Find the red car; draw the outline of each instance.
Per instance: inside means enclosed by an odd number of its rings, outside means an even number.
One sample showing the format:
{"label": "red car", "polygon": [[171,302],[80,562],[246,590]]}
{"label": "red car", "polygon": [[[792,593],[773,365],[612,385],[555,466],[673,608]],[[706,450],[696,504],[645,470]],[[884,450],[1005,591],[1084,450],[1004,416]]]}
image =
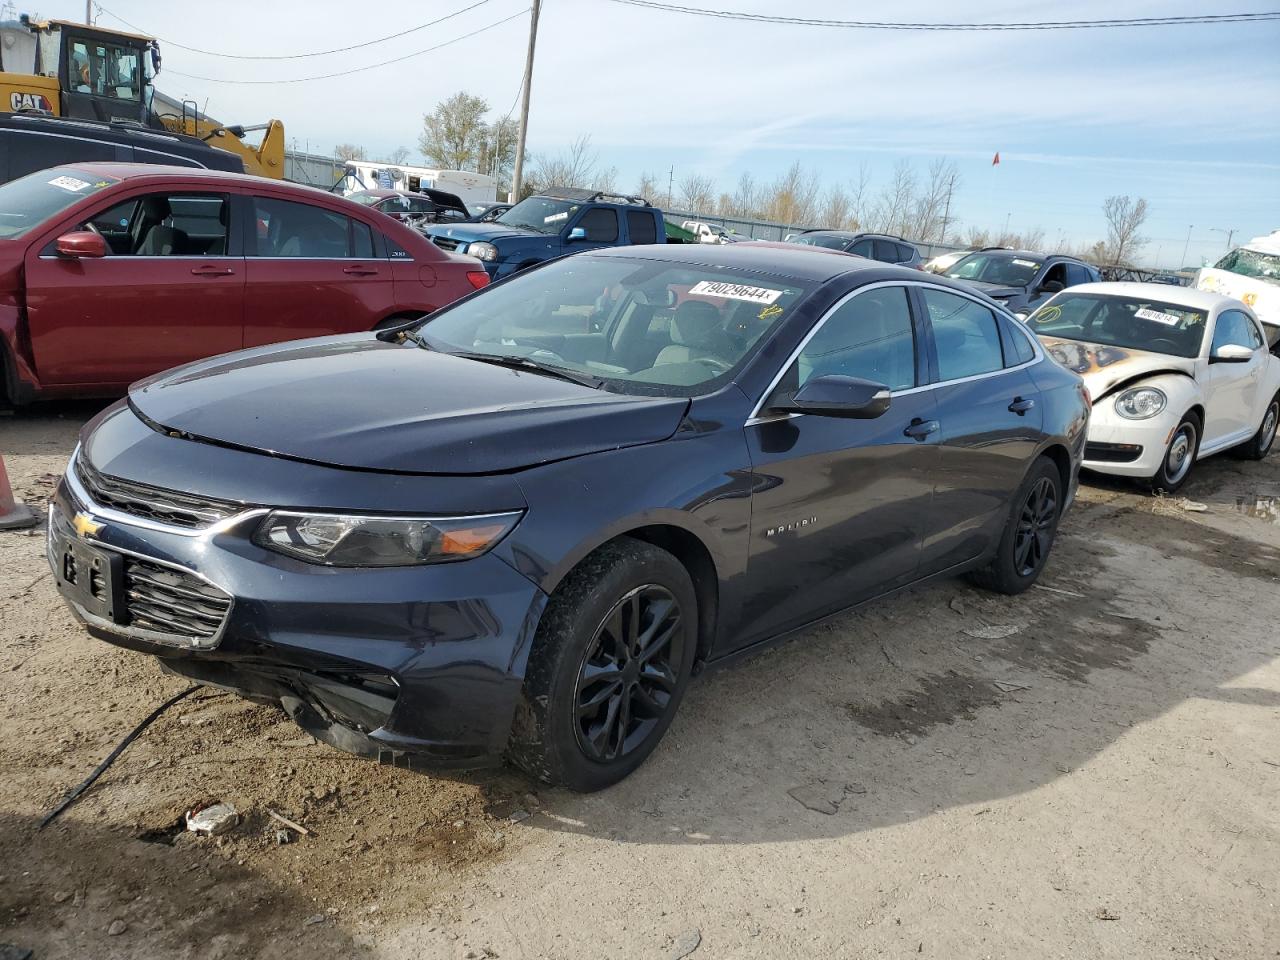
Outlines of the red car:
{"label": "red car", "polygon": [[366,207],[316,189],[227,172],[136,164],[84,163],[45,170],[0,186],[0,398],[17,404],[48,396],[120,394],[133,381],[173,366],[217,354],[293,338],[370,330],[424,315],[485,285],[489,278],[477,260],[445,252],[417,232]]}

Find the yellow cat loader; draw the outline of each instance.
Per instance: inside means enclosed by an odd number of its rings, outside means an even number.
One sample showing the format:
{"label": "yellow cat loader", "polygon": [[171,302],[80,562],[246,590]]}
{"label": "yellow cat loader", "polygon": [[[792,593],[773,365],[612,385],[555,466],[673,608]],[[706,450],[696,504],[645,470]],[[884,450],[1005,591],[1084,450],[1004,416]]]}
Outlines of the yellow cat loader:
{"label": "yellow cat loader", "polygon": [[[180,104],[154,92],[151,79],[160,71],[159,45],[154,38],[67,21],[35,21],[24,15],[17,21],[0,22],[0,111],[49,114],[56,117],[130,123],[193,136],[240,157],[247,172],[270,178],[284,177],[284,128],[278,119],[252,127],[224,126],[199,113],[194,103]],[[262,133],[256,145],[245,138],[250,131]]]}

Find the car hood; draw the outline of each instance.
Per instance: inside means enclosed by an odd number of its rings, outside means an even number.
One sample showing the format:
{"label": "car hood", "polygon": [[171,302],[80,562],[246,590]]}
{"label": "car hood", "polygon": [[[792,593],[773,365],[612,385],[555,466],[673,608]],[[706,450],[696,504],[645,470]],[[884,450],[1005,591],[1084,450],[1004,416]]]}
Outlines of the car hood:
{"label": "car hood", "polygon": [[187,437],[309,462],[387,472],[463,475],[501,473],[600,451],[660,441],[674,434],[688,406],[687,399],[637,397],[608,393],[537,373],[511,369],[356,334],[283,344],[226,355],[182,367],[135,384],[128,395],[132,409],[157,429]]}
{"label": "car hood", "polygon": [[1157,373],[1181,373],[1194,377],[1196,360],[1135,349],[1041,336],[1040,340],[1046,352],[1061,365],[1079,374],[1083,379],[1095,402],[1120,384]]}
{"label": "car hood", "polygon": [[999,284],[976,280],[959,278],[952,278],[975,289],[994,299],[1008,299],[1026,293],[1026,287]]}
{"label": "car hood", "polygon": [[547,239],[549,235],[526,229],[495,222],[487,223],[469,223],[433,226],[428,231],[429,237],[441,236],[451,238],[462,243],[469,243],[479,241],[490,241],[514,237],[522,237]]}

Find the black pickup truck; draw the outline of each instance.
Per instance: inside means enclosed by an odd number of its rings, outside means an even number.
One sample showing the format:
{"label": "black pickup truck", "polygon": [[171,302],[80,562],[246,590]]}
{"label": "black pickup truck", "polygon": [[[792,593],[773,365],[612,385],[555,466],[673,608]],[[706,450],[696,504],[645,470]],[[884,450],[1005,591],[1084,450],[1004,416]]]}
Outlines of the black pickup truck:
{"label": "black pickup truck", "polygon": [[531,265],[566,254],[605,247],[667,242],[663,213],[642,198],[574,188],[556,188],[521,201],[493,221],[431,226],[426,232],[434,243],[444,249],[479,258],[492,280],[500,279]]}

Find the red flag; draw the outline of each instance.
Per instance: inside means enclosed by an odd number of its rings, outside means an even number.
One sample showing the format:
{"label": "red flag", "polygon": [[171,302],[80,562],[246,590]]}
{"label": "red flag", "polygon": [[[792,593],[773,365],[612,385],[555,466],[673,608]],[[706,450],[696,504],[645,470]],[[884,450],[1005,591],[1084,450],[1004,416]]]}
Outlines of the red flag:
{"label": "red flag", "polygon": [[994,155],[992,162],[992,166],[999,165],[1000,163],[1000,155],[998,151]]}

